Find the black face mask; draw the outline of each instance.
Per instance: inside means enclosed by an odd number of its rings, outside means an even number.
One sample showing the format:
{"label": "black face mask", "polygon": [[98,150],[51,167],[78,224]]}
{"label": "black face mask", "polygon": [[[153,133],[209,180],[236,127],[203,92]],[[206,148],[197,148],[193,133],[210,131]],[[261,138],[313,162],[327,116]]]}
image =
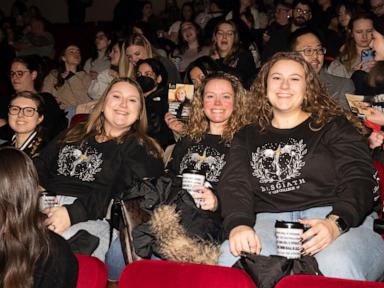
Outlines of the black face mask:
{"label": "black face mask", "polygon": [[140,76],[136,78],[137,83],[138,82],[142,89],[144,93],[146,93],[150,91],[154,88],[155,88],[156,84],[155,80],[153,78],[146,76]]}

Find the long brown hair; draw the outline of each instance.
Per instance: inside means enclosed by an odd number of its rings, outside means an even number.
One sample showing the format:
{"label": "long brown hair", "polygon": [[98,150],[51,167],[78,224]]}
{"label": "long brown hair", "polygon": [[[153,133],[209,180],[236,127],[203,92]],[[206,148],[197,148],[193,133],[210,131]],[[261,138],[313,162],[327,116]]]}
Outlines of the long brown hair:
{"label": "long brown hair", "polygon": [[312,118],[310,126],[312,130],[316,131],[324,126],[333,118],[337,116],[345,116],[357,129],[360,133],[365,133],[366,131],[360,121],[350,112],[342,108],[329,94],[326,88],[321,82],[315,70],[305,60],[298,52],[281,52],[274,55],[269,61],[264,64],[251,88],[251,93],[256,99],[252,108],[251,108],[257,116],[257,120],[256,122],[263,131],[270,125],[273,118],[273,114],[272,107],[267,97],[267,81],[270,70],[274,64],[281,60],[291,60],[300,64],[304,68],[306,87],[306,93],[301,107],[304,112],[311,113]]}
{"label": "long brown hair", "polygon": [[241,128],[247,124],[253,122],[253,115],[255,115],[250,109],[250,100],[247,92],[237,77],[226,73],[219,72],[210,75],[205,78],[195,94],[192,103],[190,116],[184,136],[186,136],[197,142],[201,141],[204,135],[209,132],[209,120],[204,112],[203,101],[205,88],[208,83],[213,80],[219,79],[228,81],[231,85],[234,91],[234,106],[233,111],[224,129],[222,137],[225,141],[231,141],[235,133]]}
{"label": "long brown hair", "polygon": [[[140,144],[145,146],[150,154],[157,158],[161,158],[161,150],[155,140],[146,135],[148,127],[144,96],[140,85],[135,81],[129,78],[122,77],[114,79],[106,90],[102,97],[98,101],[88,119],[86,123],[80,123],[69,130],[59,142],[60,144],[75,143],[83,144],[87,139],[98,136],[102,136],[107,139],[121,143],[129,137],[133,137],[137,139]],[[138,91],[140,95],[140,109],[139,118],[128,130],[118,137],[114,138],[106,134],[104,127],[105,117],[103,111],[107,95],[115,84],[121,82],[125,82],[135,87]]]}
{"label": "long brown hair", "polygon": [[43,217],[39,210],[38,204],[39,194],[38,176],[33,163],[26,154],[12,147],[0,148],[0,233],[1,237],[0,246],[0,286],[4,288],[28,288],[33,287],[33,274],[38,260],[46,260],[49,253],[49,248],[48,231],[43,221]]}
{"label": "long brown hair", "polygon": [[[152,48],[151,44],[144,35],[137,33],[133,33],[130,37],[126,39],[124,44],[125,48],[126,49],[132,45],[141,46],[144,48],[147,54],[148,58],[152,58],[155,56],[157,56],[154,52]],[[129,77],[134,78],[135,76],[134,72],[135,68],[133,64],[128,59],[125,60],[128,61],[128,68],[127,77]],[[123,55],[126,55],[126,50],[125,50],[121,52],[125,54]]]}

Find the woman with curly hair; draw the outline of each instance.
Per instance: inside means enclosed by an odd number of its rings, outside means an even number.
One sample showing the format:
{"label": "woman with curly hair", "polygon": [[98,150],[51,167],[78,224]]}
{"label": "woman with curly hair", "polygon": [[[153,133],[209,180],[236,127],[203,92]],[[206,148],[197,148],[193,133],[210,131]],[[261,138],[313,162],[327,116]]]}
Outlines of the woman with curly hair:
{"label": "woman with curly hair", "polygon": [[48,230],[44,222],[45,218],[39,210],[39,186],[37,173],[33,163],[25,153],[12,147],[0,148],[0,214],[1,234],[0,257],[0,286],[4,288],[28,288],[37,287],[44,288],[53,287],[62,288],[66,287],[71,288],[76,287],[78,270],[78,263],[69,246],[63,238]]}
{"label": "woman with curly hair", "polygon": [[373,220],[377,215],[372,211],[378,191],[373,164],[366,140],[359,132],[362,128],[351,114],[346,112],[328,95],[312,67],[297,53],[277,53],[261,70],[252,90],[256,98],[254,112],[259,119],[252,125],[246,127],[236,134],[233,140],[225,168],[218,188],[224,222],[224,230],[229,240],[223,244],[220,265],[233,266],[241,252],[268,255],[276,254],[275,220],[297,221],[309,228],[301,236],[302,241],[301,254],[315,256],[322,274],[331,277],[357,279],[374,281],[382,276],[382,268],[384,264],[384,243],[379,235],[373,231]]}

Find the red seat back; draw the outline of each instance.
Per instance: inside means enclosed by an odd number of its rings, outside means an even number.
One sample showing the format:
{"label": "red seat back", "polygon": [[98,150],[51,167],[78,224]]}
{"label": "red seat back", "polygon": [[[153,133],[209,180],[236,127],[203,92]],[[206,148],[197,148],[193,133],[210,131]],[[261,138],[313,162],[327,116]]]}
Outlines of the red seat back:
{"label": "red seat back", "polygon": [[325,288],[323,287],[330,288],[384,288],[384,283],[364,281],[351,280],[326,277],[321,276],[307,275],[291,275],[293,276],[288,276],[279,281],[275,288]]}
{"label": "red seat back", "polygon": [[236,288],[256,288],[255,284],[245,272],[238,269],[225,267],[200,264],[184,263],[156,260],[140,260],[128,265],[127,265],[121,276],[119,284],[119,288],[171,288],[175,287],[192,288],[223,288],[227,287]]}
{"label": "red seat back", "polygon": [[79,270],[78,275],[77,288],[105,288],[107,283],[107,269],[104,263],[95,257],[76,254],[77,259],[79,264]]}

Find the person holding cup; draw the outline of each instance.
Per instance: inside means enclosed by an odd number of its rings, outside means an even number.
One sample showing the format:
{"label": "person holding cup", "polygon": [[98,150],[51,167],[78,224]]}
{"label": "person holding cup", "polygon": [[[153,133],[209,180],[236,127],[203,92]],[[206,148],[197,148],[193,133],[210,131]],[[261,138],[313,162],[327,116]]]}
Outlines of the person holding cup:
{"label": "person holding cup", "polygon": [[254,253],[269,256],[277,253],[275,229],[276,220],[301,223],[308,228],[301,236],[303,255],[314,255],[324,276],[375,281],[382,276],[384,261],[384,243],[379,235],[373,231],[373,220],[378,216],[373,212],[374,200],[378,198],[378,186],[375,176],[375,171],[366,140],[359,132],[365,131],[361,123],[350,113],[343,110],[330,96],[323,87],[313,68],[298,53],[278,53],[263,66],[252,88],[255,99],[254,112],[258,117],[257,121],[241,130],[233,139],[226,166],[222,174],[218,188],[224,222],[224,229],[229,240],[222,245],[222,255],[219,261],[221,265],[232,266],[242,252]]}

